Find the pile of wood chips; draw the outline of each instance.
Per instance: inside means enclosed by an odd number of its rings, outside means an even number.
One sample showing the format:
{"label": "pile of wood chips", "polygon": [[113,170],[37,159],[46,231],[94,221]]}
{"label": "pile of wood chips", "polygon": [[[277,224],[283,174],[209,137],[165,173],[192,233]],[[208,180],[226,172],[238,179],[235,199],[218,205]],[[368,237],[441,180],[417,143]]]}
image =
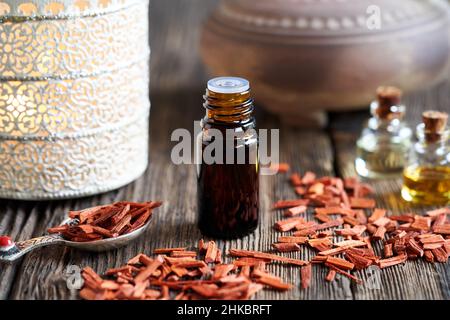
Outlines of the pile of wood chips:
{"label": "pile of wood chips", "polygon": [[85,242],[101,240],[107,238],[111,238],[130,233],[144,226],[151,217],[153,209],[161,206],[162,202],[146,202],[140,203],[123,201],[107,205],[103,205],[89,208],[78,211],[69,211],[69,218],[78,220],[78,224],[67,224],[50,228],[48,230],[49,233],[61,233],[66,240],[77,242]]}
{"label": "pile of wood chips", "polygon": [[[278,241],[272,245],[274,251],[282,253],[300,251],[304,245],[318,252],[309,262],[272,253],[234,249],[230,249],[229,256],[236,258],[229,263],[222,263],[221,252],[212,240],[206,244],[200,239],[198,251],[189,251],[185,248],[175,248],[155,249],[155,259],[141,254],[130,260],[125,267],[108,270],[104,280],[90,268],[85,268],[83,274],[85,285],[79,294],[85,299],[248,299],[265,287],[278,290],[289,290],[294,286],[269,273],[266,269],[268,263],[283,263],[300,267],[301,288],[310,287],[314,265],[322,265],[329,269],[325,280],[331,282],[338,273],[358,283],[363,282],[350,271],[366,269],[371,266],[385,268],[403,263],[410,259],[422,258],[430,262],[447,262],[450,252],[450,224],[446,216],[450,213],[449,207],[428,211],[425,217],[409,213],[389,217],[387,210],[376,207],[375,201],[367,196],[374,192],[369,185],[359,182],[356,178],[344,179],[333,177],[318,177],[310,171],[301,176],[295,173],[290,176],[290,181],[299,197],[298,199],[277,201],[272,208],[286,217],[275,223],[274,230],[289,233],[278,237]],[[315,220],[306,220],[306,212],[313,209]],[[383,253],[377,254],[373,244],[381,243]],[[280,164],[279,170],[286,173],[289,169],[288,164]]]}
{"label": "pile of wood chips", "polygon": [[185,248],[162,248],[154,250],[156,257],[151,258],[144,254],[140,254],[133,258],[123,267],[107,270],[104,279],[97,274],[89,267],[83,269],[84,286],[79,295],[84,299],[91,300],[140,299],[173,299],[182,300],[205,299],[249,299],[265,285],[275,289],[282,290],[291,289],[291,285],[285,283],[279,278],[269,274],[265,269],[265,263],[270,259],[242,258],[228,264],[222,264],[221,252],[213,241],[205,243],[200,239],[198,251],[189,251]]}
{"label": "pile of wood chips", "polygon": [[[317,255],[311,259],[311,264],[322,264],[329,269],[326,280],[333,281],[337,272],[359,283],[363,282],[348,271],[365,269],[371,266],[385,268],[403,263],[410,259],[424,258],[427,262],[437,262],[446,263],[450,254],[450,224],[446,216],[450,213],[449,207],[428,211],[425,216],[408,213],[401,215],[387,215],[387,210],[376,207],[374,199],[366,197],[374,192],[368,184],[358,182],[356,178],[343,179],[334,177],[325,177],[317,178],[313,172],[306,172],[302,177],[297,173],[290,174],[290,181],[299,199],[278,201],[272,209],[281,210],[285,218],[276,222],[274,228],[281,232],[290,232],[289,235],[279,237],[277,243],[272,244],[273,249],[280,252],[292,252],[301,250],[301,245],[308,246],[316,251]],[[302,287],[308,287],[311,276],[311,268],[304,267],[302,274]],[[308,207],[313,207],[316,221],[307,221],[305,217]],[[378,242],[382,243],[383,251],[381,255],[377,255],[372,245]],[[279,167],[286,173],[290,167],[285,164]]]}

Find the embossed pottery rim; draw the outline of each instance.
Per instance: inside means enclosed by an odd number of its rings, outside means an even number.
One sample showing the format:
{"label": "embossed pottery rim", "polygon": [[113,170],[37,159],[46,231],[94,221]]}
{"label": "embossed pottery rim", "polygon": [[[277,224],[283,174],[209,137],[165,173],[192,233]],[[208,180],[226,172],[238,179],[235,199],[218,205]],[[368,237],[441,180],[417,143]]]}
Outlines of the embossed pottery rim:
{"label": "embossed pottery rim", "polygon": [[[378,42],[383,41],[387,38],[395,34],[413,34],[417,35],[422,34],[441,28],[442,26],[449,25],[449,21],[446,19],[442,19],[434,21],[429,21],[427,27],[422,26],[399,29],[389,33],[379,32],[381,33],[348,35],[314,34],[293,35],[272,33],[273,34],[267,34],[251,31],[246,33],[242,32],[244,28],[233,30],[227,24],[225,28],[229,29],[225,31],[221,24],[223,23],[214,18],[210,20],[210,29],[218,34],[226,35],[227,37],[239,39],[244,39],[250,42],[273,43],[289,46],[304,45],[311,45],[328,46],[334,44],[338,45],[345,44]],[[323,42],[325,38],[327,42]]]}
{"label": "embossed pottery rim", "polygon": [[[318,0],[258,0],[221,0],[221,4],[205,22],[200,43],[203,60],[211,72],[218,74],[233,73],[253,81],[255,98],[262,107],[280,116],[282,121],[296,127],[324,127],[327,121],[326,111],[335,110],[343,111],[361,109],[373,100],[374,89],[382,83],[398,86],[407,92],[430,86],[443,78],[448,71],[449,3],[443,0],[360,0],[356,1]],[[353,23],[351,29],[313,29],[310,23],[293,25],[296,18],[329,17],[333,19],[364,14],[368,19],[377,11],[367,12],[368,5],[381,7],[381,13],[398,10],[403,7],[408,8],[410,4],[419,6],[423,11],[423,15],[417,13],[417,17],[406,20],[402,23],[382,24],[381,29],[362,28]],[[231,6],[234,18],[223,15],[223,6]],[[262,16],[264,20],[258,20],[258,16]],[[293,20],[282,20],[287,17]]]}
{"label": "embossed pottery rim", "polygon": [[[342,38],[338,41],[348,41],[346,37],[362,36],[381,37],[385,34],[392,34],[392,31],[405,32],[417,32],[413,28],[420,25],[423,29],[423,23],[428,23],[430,28],[437,28],[448,21],[449,11],[445,15],[442,10],[435,10],[423,16],[425,6],[431,8],[442,7],[446,5],[442,0],[429,0],[430,4],[415,5],[417,10],[401,14],[395,13],[382,14],[382,20],[383,28],[375,32],[368,29],[366,25],[366,16],[338,16],[326,17],[305,15],[299,18],[294,18],[290,16],[263,16],[251,11],[243,13],[233,7],[231,1],[222,1],[212,18],[219,26],[214,32],[232,34],[239,31],[239,37],[245,36],[252,40],[268,41],[268,36],[273,35],[269,41],[284,42],[284,37],[289,38],[288,42],[292,43],[294,38],[302,37],[302,41],[307,41],[309,37],[322,38]],[[337,22],[336,28],[330,27],[329,21]],[[306,5],[311,5],[311,1],[301,1]],[[344,26],[346,20],[349,26]],[[243,10],[248,9],[244,5]]]}

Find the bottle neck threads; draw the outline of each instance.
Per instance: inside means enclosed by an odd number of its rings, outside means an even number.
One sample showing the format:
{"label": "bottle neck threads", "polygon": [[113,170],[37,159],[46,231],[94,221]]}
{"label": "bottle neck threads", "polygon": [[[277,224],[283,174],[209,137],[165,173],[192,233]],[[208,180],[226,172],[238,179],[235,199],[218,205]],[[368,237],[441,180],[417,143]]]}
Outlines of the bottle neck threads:
{"label": "bottle neck threads", "polygon": [[238,93],[219,93],[207,89],[204,98],[204,102],[203,106],[205,107],[206,111],[205,121],[210,122],[226,124],[244,124],[253,120],[253,109],[254,111],[253,100],[251,97],[249,89]]}

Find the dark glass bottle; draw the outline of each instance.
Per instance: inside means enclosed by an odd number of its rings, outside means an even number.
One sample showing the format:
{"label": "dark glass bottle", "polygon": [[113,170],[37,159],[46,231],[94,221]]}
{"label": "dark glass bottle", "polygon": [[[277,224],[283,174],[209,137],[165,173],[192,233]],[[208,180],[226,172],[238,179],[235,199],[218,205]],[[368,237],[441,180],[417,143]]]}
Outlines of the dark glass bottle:
{"label": "dark glass bottle", "polygon": [[248,81],[242,78],[222,77],[210,80],[204,97],[206,114],[201,122],[202,132],[198,138],[198,148],[200,152],[197,156],[199,228],[204,235],[219,238],[237,238],[247,235],[257,228],[259,217],[259,187],[258,138],[255,128],[255,120],[253,116],[253,102]]}

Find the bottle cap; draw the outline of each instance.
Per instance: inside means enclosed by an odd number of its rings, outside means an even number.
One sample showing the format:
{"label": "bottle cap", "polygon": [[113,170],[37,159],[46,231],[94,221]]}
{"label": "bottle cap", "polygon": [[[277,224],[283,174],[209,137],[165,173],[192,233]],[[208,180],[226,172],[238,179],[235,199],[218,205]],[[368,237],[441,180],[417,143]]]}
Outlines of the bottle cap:
{"label": "bottle cap", "polygon": [[431,110],[429,110],[422,113],[423,127],[424,135],[426,141],[430,143],[434,143],[441,140],[441,138],[445,132],[448,118],[448,113]]}
{"label": "bottle cap", "polygon": [[376,111],[377,116],[383,119],[390,118],[399,118],[395,114],[401,115],[403,112],[402,108],[392,108],[395,106],[399,107],[401,102],[402,92],[401,90],[395,87],[391,86],[381,86],[376,90],[378,105]]}
{"label": "bottle cap", "polygon": [[229,94],[241,93],[249,90],[250,86],[249,85],[249,81],[245,79],[236,77],[218,77],[212,79],[208,81],[207,88],[209,90],[216,93],[231,93]]}
{"label": "bottle cap", "polygon": [[422,116],[423,122],[425,126],[425,132],[434,133],[439,133],[444,131],[446,127],[448,119],[448,114],[444,112],[442,112],[431,110],[429,110],[424,112],[423,111]]}

